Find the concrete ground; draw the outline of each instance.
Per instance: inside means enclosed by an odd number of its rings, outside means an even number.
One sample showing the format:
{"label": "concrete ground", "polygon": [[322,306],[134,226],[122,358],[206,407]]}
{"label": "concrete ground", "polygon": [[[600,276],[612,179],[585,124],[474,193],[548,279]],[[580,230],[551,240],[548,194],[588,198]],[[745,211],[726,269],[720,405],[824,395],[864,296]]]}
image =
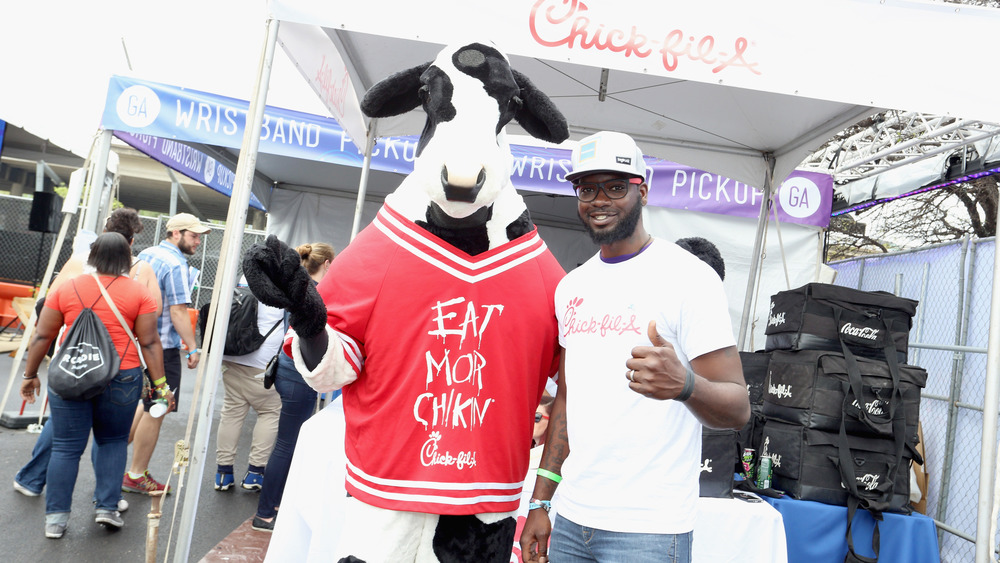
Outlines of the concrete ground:
{"label": "concrete ground", "polygon": [[[0,426],[0,540],[0,560],[9,563],[29,563],[71,561],[78,563],[93,562],[136,562],[145,560],[148,512],[150,507],[150,496],[123,493],[131,508],[123,514],[125,527],[112,533],[94,522],[91,499],[95,481],[88,448],[81,459],[80,469],[73,498],[73,509],[66,535],[57,541],[44,537],[44,496],[28,498],[12,489],[13,476],[30,457],[37,435]],[[261,561],[268,534],[249,530],[248,519],[253,518],[259,494],[235,487],[226,492],[217,492],[212,487],[215,470],[215,438],[221,409],[223,388],[220,383],[213,411],[211,435],[203,473],[190,550],[186,560],[233,561]],[[182,376],[180,412],[167,415],[150,467],[151,473],[162,483],[170,473],[174,456],[174,444],[185,436],[197,372],[185,368]],[[180,529],[183,500],[188,484],[184,483],[185,490],[168,495],[160,520],[156,561],[163,561],[169,545],[169,561],[175,561],[175,545]],[[246,469],[252,426],[256,418],[251,410],[241,435],[236,464],[237,481]],[[0,399],[6,390],[11,376],[13,356],[3,352],[0,356]],[[4,411],[8,415],[16,415],[22,404],[17,392],[21,374],[19,370]],[[26,413],[38,414],[39,402],[26,408]],[[170,485],[177,487],[178,475],[171,475]],[[196,422],[191,431],[192,448],[197,426]],[[233,552],[245,551],[243,556],[232,557]],[[245,523],[241,530],[226,538]]]}

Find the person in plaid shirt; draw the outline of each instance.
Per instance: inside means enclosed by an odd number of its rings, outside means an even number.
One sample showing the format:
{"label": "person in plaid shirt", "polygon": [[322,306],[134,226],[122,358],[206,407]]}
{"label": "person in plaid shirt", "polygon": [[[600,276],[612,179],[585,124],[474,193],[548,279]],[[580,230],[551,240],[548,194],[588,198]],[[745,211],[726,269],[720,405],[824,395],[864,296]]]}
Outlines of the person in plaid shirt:
{"label": "person in plaid shirt", "polygon": [[[147,248],[139,254],[139,258],[152,266],[163,297],[163,311],[158,320],[158,330],[163,348],[163,362],[167,384],[178,397],[181,375],[181,344],[187,347],[185,358],[188,369],[195,369],[200,357],[188,311],[194,279],[186,257],[194,254],[201,242],[201,236],[209,230],[193,214],[181,213],[172,217],[166,225],[167,237],[157,246]],[[164,485],[158,482],[149,474],[148,465],[158,440],[163,417],[153,417],[149,411],[153,401],[149,398],[144,398],[144,411],[136,416],[141,417],[135,430],[132,462],[123,479],[122,491],[145,494],[166,489]]]}

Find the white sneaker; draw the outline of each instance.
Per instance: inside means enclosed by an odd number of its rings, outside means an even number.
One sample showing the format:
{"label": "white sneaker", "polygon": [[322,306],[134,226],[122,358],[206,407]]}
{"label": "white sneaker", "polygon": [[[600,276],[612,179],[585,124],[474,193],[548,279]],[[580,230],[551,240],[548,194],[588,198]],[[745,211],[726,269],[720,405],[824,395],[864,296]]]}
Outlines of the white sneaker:
{"label": "white sneaker", "polygon": [[22,485],[15,479],[13,482],[13,486],[14,490],[15,490],[23,495],[30,497],[35,497],[39,496],[39,493],[34,492],[28,489]]}

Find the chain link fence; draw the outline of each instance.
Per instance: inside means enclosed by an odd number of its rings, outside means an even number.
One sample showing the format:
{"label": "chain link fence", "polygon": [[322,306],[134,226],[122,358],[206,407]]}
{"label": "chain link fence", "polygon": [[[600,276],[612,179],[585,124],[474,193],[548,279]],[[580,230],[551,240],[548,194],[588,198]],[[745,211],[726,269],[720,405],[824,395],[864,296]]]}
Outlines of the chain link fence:
{"label": "chain link fence", "polygon": [[868,291],[885,291],[920,302],[911,332],[908,363],[922,367],[928,371],[928,381],[922,395],[920,414],[928,475],[927,514],[938,522],[942,563],[956,563],[974,560],[978,509],[979,478],[990,305],[995,247],[995,238],[958,241],[917,250],[841,261],[829,264],[839,272],[835,284]]}
{"label": "chain link fence", "polygon": [[[42,233],[29,230],[29,218],[32,202],[30,198],[0,195],[0,281],[15,284],[36,286],[40,283],[57,237],[57,233]],[[198,308],[211,301],[218,266],[225,226],[209,224],[210,231],[202,236],[202,242],[194,255],[188,258],[189,264],[199,270],[193,297],[193,307]],[[162,215],[158,217],[139,216],[144,229],[134,237],[132,254],[137,254],[147,247],[155,245],[166,237],[165,229],[169,216]],[[53,277],[71,256],[79,214],[71,216],[65,241],[59,255]],[[254,244],[263,241],[266,235],[263,231],[247,229],[243,233],[240,257]],[[240,259],[237,278],[243,274]]]}
{"label": "chain link fence", "polygon": [[[57,237],[57,233],[45,233],[28,230],[32,199],[23,197],[0,195],[0,282],[37,286],[41,280]],[[57,260],[56,271],[63,265],[72,253],[72,244],[65,244]],[[76,232],[77,217],[73,216],[69,225],[67,240]]]}

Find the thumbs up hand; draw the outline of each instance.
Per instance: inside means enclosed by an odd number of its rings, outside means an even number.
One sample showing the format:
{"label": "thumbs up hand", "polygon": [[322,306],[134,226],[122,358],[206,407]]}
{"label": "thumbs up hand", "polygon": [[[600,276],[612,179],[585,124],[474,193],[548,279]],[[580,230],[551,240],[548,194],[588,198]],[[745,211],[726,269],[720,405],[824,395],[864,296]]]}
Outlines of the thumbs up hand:
{"label": "thumbs up hand", "polygon": [[684,386],[687,370],[678,358],[673,346],[658,333],[655,320],[651,320],[648,326],[648,337],[652,346],[637,346],[632,349],[632,357],[625,362],[626,370],[625,374],[630,389],[647,397],[662,400],[673,399],[680,394]]}

